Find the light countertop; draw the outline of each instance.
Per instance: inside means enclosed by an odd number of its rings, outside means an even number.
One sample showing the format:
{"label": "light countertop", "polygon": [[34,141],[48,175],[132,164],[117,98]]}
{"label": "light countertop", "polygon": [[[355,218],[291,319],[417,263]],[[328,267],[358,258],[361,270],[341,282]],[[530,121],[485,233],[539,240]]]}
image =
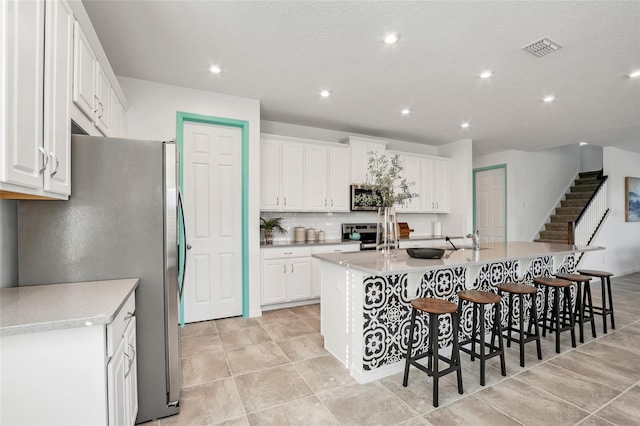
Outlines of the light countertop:
{"label": "light countertop", "polygon": [[139,278],[98,281],[29,286],[4,288],[0,289],[0,336],[14,335],[111,323],[131,293],[135,290],[139,283]]}
{"label": "light countertop", "polygon": [[365,251],[349,253],[314,254],[313,257],[375,276],[400,274],[463,266],[478,265],[508,260],[531,259],[544,256],[550,256],[567,255],[572,253],[603,249],[603,247],[529,242],[509,242],[505,243],[483,243],[481,251],[465,248],[455,251],[447,249],[442,259],[420,259],[412,258],[402,249],[397,250],[397,256],[386,258],[375,251]]}

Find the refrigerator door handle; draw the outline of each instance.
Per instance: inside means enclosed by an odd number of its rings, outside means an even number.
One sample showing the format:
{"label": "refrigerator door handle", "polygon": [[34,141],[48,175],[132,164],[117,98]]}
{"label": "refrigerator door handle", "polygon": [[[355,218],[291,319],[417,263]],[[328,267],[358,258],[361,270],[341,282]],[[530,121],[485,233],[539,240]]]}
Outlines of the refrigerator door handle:
{"label": "refrigerator door handle", "polygon": [[183,264],[182,265],[182,279],[179,283],[179,299],[181,302],[183,297],[184,283],[185,278],[187,263],[187,254],[186,249],[191,247],[186,243],[186,230],[184,212],[183,203],[180,189],[178,189],[178,204],[180,213],[182,229],[183,236],[184,240],[184,244],[181,248]]}

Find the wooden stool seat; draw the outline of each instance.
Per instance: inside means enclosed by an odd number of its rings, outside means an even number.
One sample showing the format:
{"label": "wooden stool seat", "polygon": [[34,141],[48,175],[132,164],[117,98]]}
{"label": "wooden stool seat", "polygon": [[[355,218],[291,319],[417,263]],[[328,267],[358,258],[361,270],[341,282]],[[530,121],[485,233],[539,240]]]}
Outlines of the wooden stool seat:
{"label": "wooden stool seat", "polygon": [[[440,377],[456,371],[459,394],[463,394],[462,376],[458,340],[458,328],[459,318],[456,304],[445,300],[432,298],[418,298],[411,301],[411,315],[403,382],[403,386],[407,388],[410,366],[414,366],[433,378],[433,406],[438,407],[439,396],[438,392]],[[439,354],[439,315],[451,314],[451,319],[453,338],[451,356],[448,358]],[[413,349],[416,331],[416,316],[419,311],[428,314],[428,338],[426,351],[413,353]],[[439,361],[445,362],[450,366],[443,370],[439,368]],[[426,357],[428,362],[427,367],[417,361]]]}
{"label": "wooden stool seat", "polygon": [[[572,347],[576,348],[575,329],[574,331],[575,319],[571,306],[571,294],[570,290],[574,283],[563,279],[557,278],[538,277],[533,279],[534,284],[539,285],[544,287],[544,310],[542,314],[542,335],[545,336],[547,330],[555,332],[556,353],[560,353],[560,332],[565,331],[570,331],[571,335]],[[550,288],[553,292],[553,304],[550,317],[548,316],[549,308],[549,294]],[[564,292],[563,310],[561,312],[559,303],[560,289]],[[562,327],[560,327],[560,316],[562,313]]]}
{"label": "wooden stool seat", "polygon": [[537,289],[533,286],[524,284],[514,283],[508,282],[510,283],[504,283],[495,286],[498,290],[510,293],[519,294],[533,294],[537,292]]}
{"label": "wooden stool seat", "polygon": [[416,309],[423,312],[427,313],[436,314],[448,314],[455,313],[458,307],[455,303],[445,300],[441,299],[427,298],[419,298],[411,300],[411,306]]}
{"label": "wooden stool seat", "polygon": [[501,297],[494,293],[482,291],[474,290],[464,290],[457,293],[460,299],[470,302],[484,304],[493,304],[500,303]]}
{"label": "wooden stool seat", "polygon": [[[601,315],[603,319],[603,330],[606,335],[607,333],[607,315],[611,315],[611,327],[615,330],[615,321],[612,300],[611,282],[610,278],[614,275],[611,273],[606,271],[590,270],[577,270],[581,274],[600,278],[601,282],[601,290],[602,306],[592,306],[593,311],[594,314]],[[607,295],[608,297],[608,308],[607,306]]]}
{"label": "wooden stool seat", "polygon": [[[579,335],[580,343],[584,343],[584,323],[591,322],[592,336],[596,339],[596,334],[594,314],[590,283],[591,277],[586,275],[574,274],[567,274],[561,273],[554,275],[558,278],[575,282],[577,286],[577,293],[575,307],[575,320],[578,324],[579,330]],[[589,315],[585,317],[585,312],[588,311]]]}
{"label": "wooden stool seat", "polygon": [[590,275],[590,276],[602,278],[603,277],[609,277],[613,276],[613,273],[608,272],[604,271],[590,270],[578,270],[578,273],[584,275]]}
{"label": "wooden stool seat", "polygon": [[[499,295],[489,292],[474,290],[464,290],[457,293],[460,300],[458,307],[458,317],[462,319],[462,314],[463,302],[473,303],[472,308],[472,325],[471,336],[466,340],[459,342],[459,350],[469,354],[473,362],[477,356],[480,361],[480,382],[481,386],[485,386],[485,368],[486,360],[495,356],[500,356],[501,371],[502,375],[506,377],[506,368],[501,321],[501,310],[500,303],[502,299]],[[494,323],[491,332],[491,338],[490,343],[486,342],[485,335],[485,305],[495,304],[494,313]],[[470,348],[461,347],[467,344],[471,344]],[[479,344],[479,352],[476,352],[476,344]],[[498,345],[494,344],[496,336],[498,340]]]}
{"label": "wooden stool seat", "polygon": [[[506,333],[507,347],[511,347],[511,342],[519,343],[520,366],[525,368],[525,344],[532,341],[536,341],[536,346],[538,359],[542,359],[540,335],[537,318],[537,305],[536,300],[537,292],[537,288],[531,285],[509,282],[496,285],[499,294],[501,297],[503,292],[508,293],[508,326],[502,331]],[[529,295],[532,301],[529,311],[529,322],[528,329],[525,329],[525,313],[524,296]],[[514,294],[518,298],[520,309],[518,317],[518,327],[514,327]],[[519,337],[512,337],[512,332],[517,332]]]}
{"label": "wooden stool seat", "polygon": [[590,276],[575,274],[568,274],[560,273],[558,274],[554,274],[556,278],[564,279],[569,281],[578,282],[586,282],[591,280]]}
{"label": "wooden stool seat", "polygon": [[535,284],[561,288],[565,287],[569,287],[573,285],[572,282],[563,279],[555,278],[540,277],[538,278],[534,278],[533,281]]}

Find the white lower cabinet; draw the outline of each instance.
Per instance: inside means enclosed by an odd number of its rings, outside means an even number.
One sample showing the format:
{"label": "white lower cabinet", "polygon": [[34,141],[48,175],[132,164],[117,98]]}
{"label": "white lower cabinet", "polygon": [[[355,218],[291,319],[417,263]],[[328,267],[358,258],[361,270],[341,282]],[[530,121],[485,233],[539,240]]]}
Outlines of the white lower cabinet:
{"label": "white lower cabinet", "polygon": [[307,299],[311,299],[311,251],[309,247],[294,247],[292,248],[268,248],[262,249],[262,305],[270,305]]}
{"label": "white lower cabinet", "polygon": [[0,387],[6,391],[0,393],[0,425],[17,425],[134,425],[137,414],[137,375],[135,297],[132,293],[110,324],[86,325],[73,328],[5,336],[0,337],[1,354],[0,359]]}

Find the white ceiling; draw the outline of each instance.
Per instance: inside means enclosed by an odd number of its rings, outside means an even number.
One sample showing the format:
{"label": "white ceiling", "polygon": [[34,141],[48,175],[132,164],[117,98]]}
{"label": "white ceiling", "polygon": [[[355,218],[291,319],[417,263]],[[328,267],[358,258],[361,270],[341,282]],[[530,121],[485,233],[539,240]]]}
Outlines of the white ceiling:
{"label": "white ceiling", "polygon": [[[117,75],[251,98],[261,100],[261,119],[437,145],[465,138],[474,139],[474,155],[512,149],[534,150],[586,141],[601,146],[615,145],[640,151],[640,78],[630,79],[625,75],[640,68],[640,1],[417,2],[251,1],[112,1],[84,0],[85,7]],[[543,37],[548,37],[564,46],[559,51],[538,59],[520,48]],[[386,45],[381,41],[387,31],[398,31],[402,39],[395,45]],[[490,68],[495,74],[488,80],[479,79],[479,73]],[[208,71],[212,64],[220,65],[223,71],[217,76]],[[541,101],[546,94],[554,94],[558,100],[548,104]],[[327,87],[334,94],[326,100],[318,93]],[[408,107],[413,111],[408,117],[400,115],[400,109]],[[463,120],[472,123],[468,130],[459,128]]]}

